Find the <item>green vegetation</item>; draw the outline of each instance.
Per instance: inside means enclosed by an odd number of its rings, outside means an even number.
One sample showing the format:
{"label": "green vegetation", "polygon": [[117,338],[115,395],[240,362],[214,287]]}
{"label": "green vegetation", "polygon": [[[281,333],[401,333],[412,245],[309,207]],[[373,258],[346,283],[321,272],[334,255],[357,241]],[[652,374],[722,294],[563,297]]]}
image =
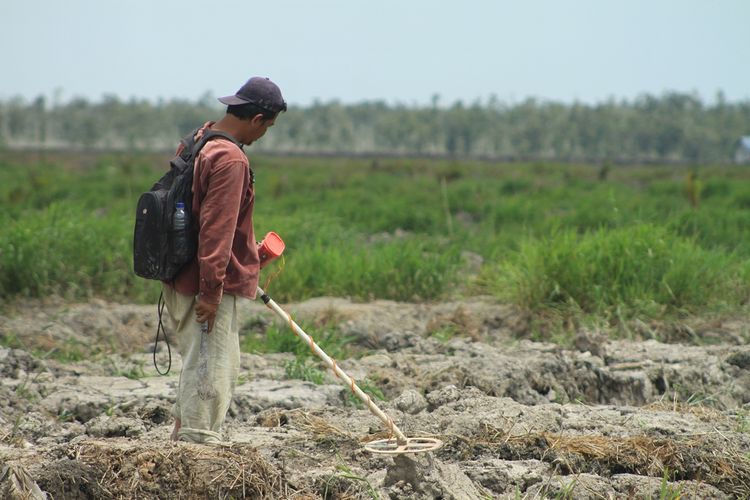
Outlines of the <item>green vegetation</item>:
{"label": "green vegetation", "polygon": [[97,346],[95,347],[83,343],[74,339],[66,339],[62,344],[43,354],[32,351],[36,357],[49,358],[65,363],[73,363],[101,355],[101,348]]}
{"label": "green vegetation", "polygon": [[743,409],[739,409],[734,417],[736,424],[735,431],[741,433],[750,433],[750,411]]}
{"label": "green vegetation", "polygon": [[24,344],[16,334],[11,332],[11,333],[4,334],[0,335],[0,346],[11,349],[26,349]]}
{"label": "green vegetation", "polygon": [[140,360],[125,360],[124,364],[110,357],[105,359],[110,368],[110,373],[114,376],[120,376],[128,378],[132,380],[137,380],[147,377],[144,367],[145,363]]}
{"label": "green vegetation", "polygon": [[660,484],[659,499],[662,500],[678,500],[683,497],[682,487],[670,484],[670,472],[669,468],[665,468],[663,472],[662,479]]}
{"label": "green vegetation", "polygon": [[326,481],[323,493],[323,498],[337,497],[335,490],[339,479],[347,480],[361,483],[366,489],[368,495],[374,500],[379,500],[381,497],[366,478],[360,476],[353,472],[349,466],[344,463],[340,455],[337,454],[337,458],[340,463],[335,467],[336,473],[329,476]]}
{"label": "green vegetation", "polygon": [[284,367],[286,376],[289,379],[298,379],[311,382],[317,385],[323,384],[325,377],[325,372],[318,368],[319,364],[306,357],[297,356],[294,360],[291,360],[285,363]]}
{"label": "green vegetation", "polygon": [[[241,343],[240,347],[243,352],[264,354],[281,352],[294,353],[298,358],[315,357],[310,347],[299,339],[287,324],[273,323],[266,328],[260,330],[253,328],[252,321],[249,325],[245,325],[241,330]],[[300,326],[315,342],[325,346],[326,353],[334,359],[345,359],[353,355],[349,346],[350,339],[341,335],[335,325],[325,325],[318,327],[300,324]]]}
{"label": "green vegetation", "polygon": [[556,493],[554,498],[562,500],[574,499],[574,490],[578,482],[577,478],[566,483],[561,485],[560,489]]}
{"label": "green vegetation", "polygon": [[[257,182],[256,228],[258,239],[270,229],[280,233],[287,243],[283,269],[268,287],[275,299],[284,302],[325,295],[349,297],[358,300],[382,299],[426,301],[477,293],[490,294],[523,307],[536,315],[593,316],[613,321],[636,317],[643,319],[740,310],[750,294],[750,170],[739,167],[607,167],[605,175],[598,165],[512,164],[405,159],[315,159],[252,156]],[[162,173],[169,156],[83,155],[39,159],[8,155],[0,163],[0,300],[56,294],[76,300],[94,296],[115,300],[155,302],[160,284],[136,278],[132,272],[131,246],[135,201]],[[265,352],[308,350],[284,327],[271,327],[262,337],[246,335],[244,349]],[[324,328],[312,335],[330,350],[338,332]],[[261,284],[281,266],[276,263],[263,273]]]}
{"label": "green vegetation", "polygon": [[[355,381],[358,387],[374,401],[385,401],[385,396],[382,390],[377,386],[375,382],[368,378],[364,378],[363,380]],[[350,390],[346,392],[345,404],[360,407],[365,406],[361,399],[351,391]]]}
{"label": "green vegetation", "polygon": [[739,304],[747,297],[750,290],[747,262],[715,249],[705,249],[690,240],[651,224],[636,225],[611,229],[599,229],[580,234],[571,229],[556,231],[547,236],[525,240],[511,257],[485,274],[489,289],[499,296],[533,310],[543,308],[567,308],[585,313],[608,316],[617,314],[656,316],[666,309],[678,311]]}
{"label": "green vegetation", "polygon": [[34,357],[42,359],[53,359],[65,363],[70,363],[80,361],[85,359],[89,359],[93,356],[101,355],[103,351],[98,347],[92,347],[74,339],[67,339],[59,345],[50,350],[46,351],[35,349],[29,349],[22,341],[17,334],[11,332],[7,333],[0,333],[0,346],[12,349],[21,349],[31,353]]}
{"label": "green vegetation", "polygon": [[[326,367],[313,352],[309,345],[300,340],[291,329],[289,325],[277,323],[272,323],[269,327],[258,330],[252,321],[241,329],[240,347],[243,352],[258,353],[294,353],[294,359],[287,361],[284,365],[286,378],[299,379],[318,384],[324,383]],[[335,325],[325,324],[319,327],[304,325],[300,325],[307,334],[313,338],[314,342],[319,343],[327,354],[334,359],[347,359],[356,354],[351,349],[350,339],[341,335]],[[374,397],[382,398],[382,392],[368,380],[364,380],[360,388]],[[353,404],[357,403],[347,400]]]}
{"label": "green vegetation", "polygon": [[448,342],[455,337],[460,334],[460,330],[458,326],[453,324],[445,324],[434,330],[430,332],[430,336],[444,343]]}
{"label": "green vegetation", "polygon": [[[295,357],[284,364],[286,378],[299,379],[311,382],[315,384],[322,384],[325,380],[326,367],[313,352],[309,345],[300,340],[291,330],[289,325],[277,323],[273,323],[266,328],[258,330],[255,326],[256,322],[252,320],[241,329],[241,348],[242,352],[259,353],[273,353],[280,352],[293,353]],[[353,351],[352,339],[342,336],[335,324],[328,322],[320,326],[300,325],[303,330],[315,340],[332,359],[348,359],[360,353]],[[374,399],[381,401],[385,399],[383,392],[372,380],[366,378],[356,382],[360,389]],[[347,390],[345,404],[355,406],[363,406],[362,402],[352,393]]]}

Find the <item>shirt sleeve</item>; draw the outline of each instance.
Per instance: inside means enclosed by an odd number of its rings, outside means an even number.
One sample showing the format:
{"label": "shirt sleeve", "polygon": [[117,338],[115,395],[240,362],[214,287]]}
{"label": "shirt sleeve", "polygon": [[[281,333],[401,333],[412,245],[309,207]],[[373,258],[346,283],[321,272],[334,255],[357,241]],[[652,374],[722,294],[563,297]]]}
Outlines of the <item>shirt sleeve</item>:
{"label": "shirt sleeve", "polygon": [[239,161],[227,161],[215,165],[209,176],[206,194],[201,205],[199,227],[198,259],[200,276],[199,297],[206,302],[216,304],[220,303],[223,293],[223,286],[231,254],[234,236],[244,189],[244,185],[246,165]]}

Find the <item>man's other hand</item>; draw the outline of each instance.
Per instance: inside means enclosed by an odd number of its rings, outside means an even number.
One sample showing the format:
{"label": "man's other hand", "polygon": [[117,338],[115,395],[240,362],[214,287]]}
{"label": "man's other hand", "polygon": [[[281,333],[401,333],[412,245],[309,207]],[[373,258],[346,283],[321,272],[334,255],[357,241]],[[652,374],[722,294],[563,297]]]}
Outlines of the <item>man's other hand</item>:
{"label": "man's other hand", "polygon": [[208,323],[208,331],[211,332],[213,328],[214,323],[219,305],[210,303],[204,301],[199,299],[198,303],[196,305],[196,319],[198,323]]}

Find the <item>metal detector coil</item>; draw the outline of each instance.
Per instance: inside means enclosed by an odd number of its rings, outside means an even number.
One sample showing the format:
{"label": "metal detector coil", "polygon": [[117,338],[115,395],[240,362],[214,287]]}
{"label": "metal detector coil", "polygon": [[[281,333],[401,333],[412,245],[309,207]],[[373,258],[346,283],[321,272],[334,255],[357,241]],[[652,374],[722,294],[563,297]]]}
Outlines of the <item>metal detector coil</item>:
{"label": "metal detector coil", "polygon": [[434,451],[440,448],[443,444],[439,439],[429,438],[413,437],[415,438],[407,438],[405,444],[396,439],[384,439],[370,442],[365,445],[365,450],[378,454],[388,454],[393,455],[411,453],[417,453]]}
{"label": "metal detector coil", "polygon": [[407,438],[395,424],[393,420],[386,414],[372,401],[371,397],[360,389],[352,378],[347,375],[337,364],[334,359],[330,358],[314,341],[312,337],[305,333],[281,307],[258,286],[257,294],[268,307],[279,315],[302,341],[309,345],[311,350],[331,369],[336,377],[340,380],[367,406],[369,410],[383,422],[390,435],[396,437],[372,442],[364,446],[366,450],[375,453],[396,455],[400,454],[428,452],[435,450],[442,446],[442,442],[433,438]]}

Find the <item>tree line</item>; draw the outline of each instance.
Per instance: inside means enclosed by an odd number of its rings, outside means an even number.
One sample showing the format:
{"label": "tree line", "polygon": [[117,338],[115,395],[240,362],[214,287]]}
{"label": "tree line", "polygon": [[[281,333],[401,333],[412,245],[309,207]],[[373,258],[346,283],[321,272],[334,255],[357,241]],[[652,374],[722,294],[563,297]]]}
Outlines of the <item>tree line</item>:
{"label": "tree line", "polygon": [[[720,92],[710,104],[693,94],[668,92],[658,96],[645,94],[631,100],[611,100],[594,104],[551,102],[530,98],[518,103],[504,103],[493,97],[483,101],[442,105],[438,95],[427,105],[388,104],[379,100],[346,105],[337,101],[317,102],[305,107],[292,106],[254,150],[298,154],[343,154],[422,155],[508,159],[633,162],[728,162],[732,160],[739,137],[750,134],[750,101],[728,102]],[[217,119],[224,111],[207,95],[195,101],[175,99],[154,102],[142,99],[122,100],[115,96],[106,96],[95,102],[80,98],[50,104],[44,95],[30,101],[17,97],[0,101],[0,148],[139,150],[172,150],[180,137],[209,119]]]}

